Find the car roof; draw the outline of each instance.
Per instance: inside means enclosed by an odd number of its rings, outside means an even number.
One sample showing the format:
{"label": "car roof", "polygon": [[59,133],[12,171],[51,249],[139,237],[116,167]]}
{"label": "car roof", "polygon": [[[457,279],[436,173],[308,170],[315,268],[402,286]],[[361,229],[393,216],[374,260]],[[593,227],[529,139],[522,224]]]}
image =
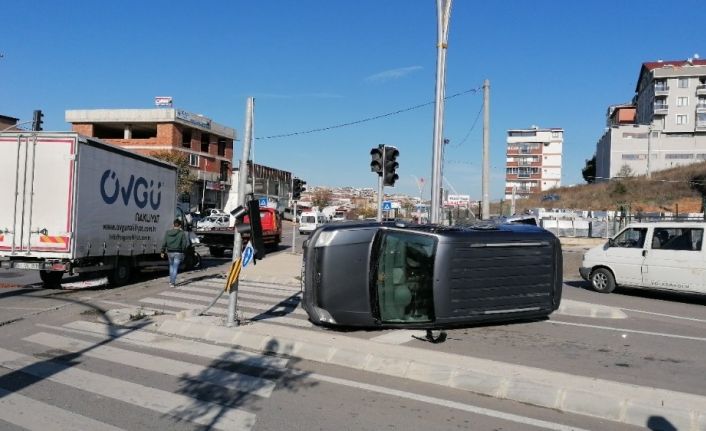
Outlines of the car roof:
{"label": "car roof", "polygon": [[680,222],[670,221],[668,222],[643,222],[631,223],[626,227],[630,228],[641,227],[645,227],[678,228],[706,228],[706,222],[692,221],[684,221]]}

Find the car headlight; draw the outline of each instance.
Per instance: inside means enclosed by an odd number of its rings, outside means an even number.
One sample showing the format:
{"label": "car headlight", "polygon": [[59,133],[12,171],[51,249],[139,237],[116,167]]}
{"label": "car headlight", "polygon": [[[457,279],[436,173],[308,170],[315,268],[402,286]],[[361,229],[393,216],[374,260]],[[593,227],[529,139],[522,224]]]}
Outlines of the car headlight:
{"label": "car headlight", "polygon": [[333,240],[338,232],[339,231],[324,231],[320,232],[314,245],[314,247],[324,247],[330,245],[330,244]]}

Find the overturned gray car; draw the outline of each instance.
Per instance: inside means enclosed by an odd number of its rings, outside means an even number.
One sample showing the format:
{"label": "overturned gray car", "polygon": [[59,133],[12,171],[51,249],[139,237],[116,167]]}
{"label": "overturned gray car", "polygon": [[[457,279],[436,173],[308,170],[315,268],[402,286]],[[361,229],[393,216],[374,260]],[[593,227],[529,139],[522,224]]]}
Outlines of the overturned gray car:
{"label": "overturned gray car", "polygon": [[536,226],[517,224],[482,224],[460,227],[368,222],[324,225],[316,230],[304,244],[304,255],[302,273],[303,306],[312,322],[323,325],[374,328],[443,328],[481,322],[542,318],[547,316],[559,307],[562,290],[562,254],[559,240],[551,233]]}

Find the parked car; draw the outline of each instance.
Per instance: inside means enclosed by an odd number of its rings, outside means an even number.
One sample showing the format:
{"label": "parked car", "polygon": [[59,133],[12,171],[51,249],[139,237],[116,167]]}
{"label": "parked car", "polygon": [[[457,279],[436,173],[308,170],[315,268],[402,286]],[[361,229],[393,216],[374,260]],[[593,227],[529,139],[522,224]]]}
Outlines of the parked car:
{"label": "parked car", "polygon": [[592,248],[585,253],[579,271],[582,278],[590,282],[595,292],[610,293],[618,286],[622,286],[696,293],[706,293],[706,255],[702,243],[706,222],[655,222],[653,223],[636,223],[628,226],[603,245]]}
{"label": "parked car", "polygon": [[230,221],[230,215],[210,215],[199,221],[197,225],[197,230],[205,230],[217,228],[225,228],[229,227]]}
{"label": "parked car", "polygon": [[316,229],[305,242],[302,272],[303,306],[313,323],[325,325],[378,328],[438,328],[479,322],[542,318],[550,314],[559,307],[562,290],[562,256],[560,242],[553,234],[537,226],[517,224],[486,224],[463,227],[408,224],[398,221],[385,223],[373,222],[355,222],[326,224]]}

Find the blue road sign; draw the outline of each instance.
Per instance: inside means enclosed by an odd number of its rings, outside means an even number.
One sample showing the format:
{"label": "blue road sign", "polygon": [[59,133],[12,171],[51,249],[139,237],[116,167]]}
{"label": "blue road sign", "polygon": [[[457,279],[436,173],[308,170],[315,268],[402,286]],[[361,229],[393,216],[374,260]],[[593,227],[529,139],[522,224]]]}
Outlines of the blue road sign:
{"label": "blue road sign", "polygon": [[252,242],[248,242],[242,253],[242,267],[245,268],[252,260],[254,253],[254,249],[251,243]]}
{"label": "blue road sign", "polygon": [[388,211],[392,210],[392,202],[390,201],[383,201],[382,206],[383,211]]}
{"label": "blue road sign", "polygon": [[262,207],[266,207],[268,204],[268,198],[266,197],[263,197],[259,198],[259,206]]}

